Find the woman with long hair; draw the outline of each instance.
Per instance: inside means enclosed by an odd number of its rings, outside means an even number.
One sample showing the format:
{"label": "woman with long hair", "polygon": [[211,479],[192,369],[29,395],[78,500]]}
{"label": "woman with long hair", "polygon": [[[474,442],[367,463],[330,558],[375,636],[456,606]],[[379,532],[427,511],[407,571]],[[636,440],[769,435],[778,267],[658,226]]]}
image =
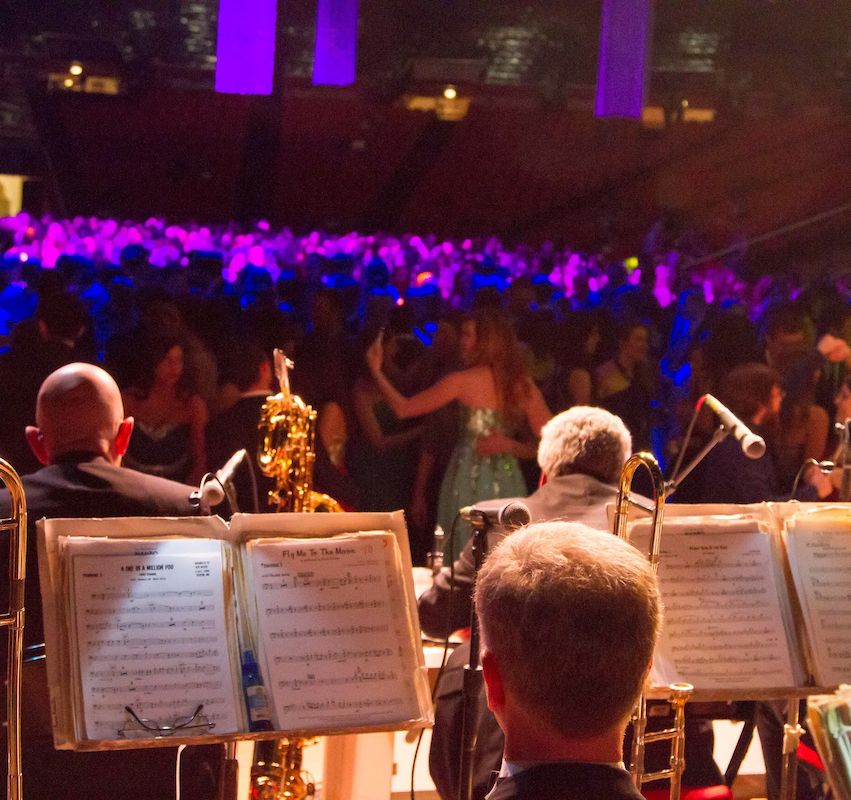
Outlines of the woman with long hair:
{"label": "woman with long hair", "polygon": [[778,419],[775,445],[778,473],[781,488],[790,491],[801,465],[807,460],[819,461],[826,457],[829,433],[829,417],[826,411],[816,403],[816,390],[823,358],[816,352],[801,347],[780,355],[776,360],[784,395]]}
{"label": "woman with long hair", "polygon": [[[517,340],[508,320],[499,313],[477,313],[463,322],[460,339],[461,357],[467,368],[450,373],[422,392],[405,398],[382,372],[383,346],[380,336],[367,351],[367,362],[376,384],[397,417],[406,418],[424,415],[458,400],[460,408],[460,436],[443,479],[439,498],[438,520],[448,536],[459,509],[479,501],[502,497],[526,496],[528,491],[517,459],[535,456],[535,439],[551,414],[541,393],[527,372]],[[460,523],[450,557],[456,558],[469,535],[469,525]],[[532,432],[529,439],[522,438],[524,426]]]}
{"label": "woman with long hair", "polygon": [[202,398],[191,388],[189,375],[184,365],[184,349],[179,339],[163,337],[146,340],[139,349],[139,368],[135,382],[122,393],[126,414],[135,420],[134,432],[124,460],[125,465],[146,473],[198,485],[206,471],[206,462],[204,432],[208,419],[207,408]]}

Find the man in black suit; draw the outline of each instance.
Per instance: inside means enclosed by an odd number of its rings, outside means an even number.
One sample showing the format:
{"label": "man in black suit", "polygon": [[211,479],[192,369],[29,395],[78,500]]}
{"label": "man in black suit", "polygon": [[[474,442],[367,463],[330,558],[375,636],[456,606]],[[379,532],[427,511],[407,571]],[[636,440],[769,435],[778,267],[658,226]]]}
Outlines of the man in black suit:
{"label": "man in black suit", "polygon": [[661,620],[661,604],[655,576],[644,556],[621,539],[578,523],[552,522],[532,525],[504,539],[491,554],[479,574],[474,602],[481,624],[481,659],[488,703],[505,735],[505,748],[501,769],[489,800],[642,800],[623,764],[622,744],[626,725],[647,676]]}
{"label": "man in black suit", "polygon": [[[272,367],[269,357],[259,344],[252,342],[240,342],[232,349],[227,368],[227,377],[240,392],[239,399],[231,406],[218,414],[208,423],[205,436],[208,464],[214,469],[220,469],[235,452],[243,448],[247,450],[249,459],[255,464],[259,441],[258,428],[264,403],[272,391]],[[239,510],[243,512],[271,511],[266,499],[269,491],[274,489],[274,481],[253,467],[256,487],[253,486],[248,465],[243,465],[234,476],[234,482]]]}
{"label": "man in black suit", "polygon": [[[194,488],[120,467],[132,433],[133,419],[124,417],[120,391],[109,374],[92,364],[72,363],[53,372],[42,383],[36,402],[36,426],[26,427],[26,439],[43,468],[22,478],[28,510],[25,645],[37,645],[43,641],[43,624],[36,551],[35,521],[43,517],[184,516],[197,514],[188,497]],[[171,748],[104,753],[77,753],[53,750],[44,660],[25,663],[23,678],[23,756],[24,794],[31,797],[61,796],[70,800],[106,800],[113,797],[166,800],[174,796],[175,749]],[[181,797],[205,798],[215,791],[218,748],[190,748],[183,757]],[[0,491],[0,514],[7,516],[10,508],[8,491]],[[2,588],[6,590],[7,572],[2,569]]]}
{"label": "man in black suit", "polygon": [[14,331],[11,349],[0,360],[0,407],[4,411],[0,416],[0,455],[14,465],[20,475],[37,471],[39,464],[28,447],[24,435],[25,426],[33,421],[37,395],[42,382],[50,373],[64,365],[86,359],[79,344],[89,326],[89,317],[80,299],[65,291],[44,293],[39,300],[35,318],[18,324]]}

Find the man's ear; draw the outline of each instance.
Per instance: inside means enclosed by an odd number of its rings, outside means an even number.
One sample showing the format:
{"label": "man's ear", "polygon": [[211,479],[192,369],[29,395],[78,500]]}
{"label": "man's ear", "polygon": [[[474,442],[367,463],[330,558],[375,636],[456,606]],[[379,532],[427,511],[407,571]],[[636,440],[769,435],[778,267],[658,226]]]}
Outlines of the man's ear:
{"label": "man's ear", "polygon": [[483,649],[481,656],[481,662],[486,690],[487,700],[489,709],[496,713],[505,706],[505,692],[503,679],[500,671],[493,654],[489,649]]}
{"label": "man's ear", "polygon": [[115,454],[122,457],[126,452],[128,448],[134,425],[134,421],[133,417],[126,417],[119,425],[114,441]]}
{"label": "man's ear", "polygon": [[272,384],[273,369],[272,364],[268,359],[264,359],[260,364],[259,375],[259,381],[263,386],[265,388],[271,388]]}
{"label": "man's ear", "polygon": [[25,431],[25,436],[30,448],[35,456],[42,465],[49,465],[49,454],[45,445],[43,433],[40,429],[34,426],[26,426]]}

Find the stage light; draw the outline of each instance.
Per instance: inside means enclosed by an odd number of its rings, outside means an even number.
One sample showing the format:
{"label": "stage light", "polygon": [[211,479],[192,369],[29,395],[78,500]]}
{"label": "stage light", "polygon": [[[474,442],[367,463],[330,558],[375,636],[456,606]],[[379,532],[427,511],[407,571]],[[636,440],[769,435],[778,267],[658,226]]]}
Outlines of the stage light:
{"label": "stage light", "polygon": [[74,82],[73,78],[68,78],[64,79],[63,84],[66,88],[73,88],[74,84]]}
{"label": "stage light", "polygon": [[457,95],[457,91],[455,87],[451,85],[447,85],[443,91],[443,97],[448,100],[452,100],[456,99]]}
{"label": "stage light", "polygon": [[629,257],[624,260],[623,265],[629,272],[635,269],[639,266],[639,259],[636,257]]}
{"label": "stage light", "polygon": [[74,76],[78,76],[82,75],[83,71],[83,67],[80,63],[74,62],[69,68],[69,73]]}

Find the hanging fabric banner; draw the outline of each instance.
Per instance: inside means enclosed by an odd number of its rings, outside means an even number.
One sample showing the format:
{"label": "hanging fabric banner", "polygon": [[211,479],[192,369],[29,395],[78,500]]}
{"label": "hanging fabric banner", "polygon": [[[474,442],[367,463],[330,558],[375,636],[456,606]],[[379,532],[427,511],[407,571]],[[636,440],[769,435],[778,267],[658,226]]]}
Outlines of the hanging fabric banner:
{"label": "hanging fabric banner", "polygon": [[346,86],[354,83],[356,76],[356,54],[358,11],[357,0],[318,0],[313,78],[313,85],[323,85]]}
{"label": "hanging fabric banner", "polygon": [[603,0],[602,9],[595,112],[598,117],[621,117],[641,119],[646,83],[646,70],[649,59],[652,31],[652,0]]}
{"label": "hanging fabric banner", "polygon": [[277,0],[220,0],[219,7],[215,91],[225,93],[260,95],[272,94],[275,54],[275,36],[277,9]]}

